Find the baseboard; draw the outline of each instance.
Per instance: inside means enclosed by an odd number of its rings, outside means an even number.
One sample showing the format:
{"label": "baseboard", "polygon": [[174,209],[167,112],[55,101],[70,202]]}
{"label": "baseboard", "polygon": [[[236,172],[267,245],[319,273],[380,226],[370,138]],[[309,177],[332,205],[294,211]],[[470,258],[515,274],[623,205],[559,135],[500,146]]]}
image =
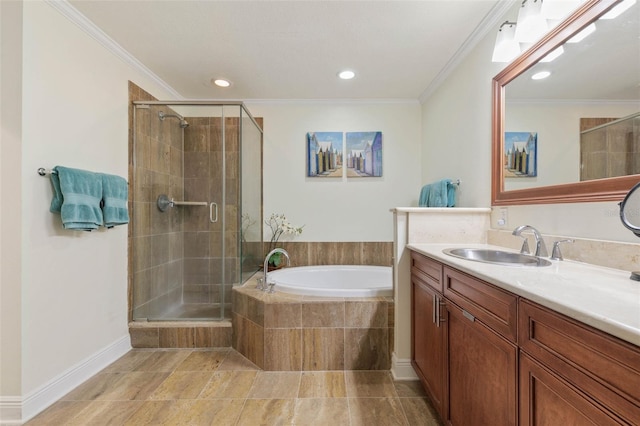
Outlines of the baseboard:
{"label": "baseboard", "polygon": [[395,352],[392,355],[392,363],[391,372],[393,376],[394,380],[420,380],[414,370],[410,359],[401,359],[397,358]]}
{"label": "baseboard", "polygon": [[[81,384],[107,366],[131,350],[130,337],[128,333],[108,346],[69,369],[25,397],[21,405],[21,420],[25,422],[37,415],[56,401]],[[0,417],[0,424],[4,424],[4,419]]]}
{"label": "baseboard", "polygon": [[0,397],[0,425],[21,425],[22,401],[20,397],[8,396]]}

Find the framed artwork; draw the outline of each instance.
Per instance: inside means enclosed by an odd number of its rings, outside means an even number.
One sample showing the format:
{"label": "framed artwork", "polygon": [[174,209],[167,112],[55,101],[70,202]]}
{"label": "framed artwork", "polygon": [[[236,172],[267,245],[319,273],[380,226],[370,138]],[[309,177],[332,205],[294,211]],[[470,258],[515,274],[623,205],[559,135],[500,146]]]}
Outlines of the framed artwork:
{"label": "framed artwork", "polygon": [[516,178],[537,177],[537,132],[505,132],[504,143],[504,156],[503,160],[504,174],[504,178]]}
{"label": "framed artwork", "polygon": [[337,177],[342,178],[343,174],[343,149],[344,145],[342,132],[309,132],[306,137],[307,147],[307,177]]}
{"label": "framed artwork", "polygon": [[347,132],[345,145],[346,149],[345,153],[347,172],[347,178],[358,177],[378,177],[382,176],[382,132],[376,131],[371,131],[367,132]]}

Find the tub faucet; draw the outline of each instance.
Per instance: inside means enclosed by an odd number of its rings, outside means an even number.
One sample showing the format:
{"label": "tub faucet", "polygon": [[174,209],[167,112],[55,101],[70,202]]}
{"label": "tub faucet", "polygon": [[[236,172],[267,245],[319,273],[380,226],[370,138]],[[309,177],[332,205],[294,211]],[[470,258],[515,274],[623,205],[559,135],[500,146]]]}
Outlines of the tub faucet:
{"label": "tub faucet", "polygon": [[548,256],[547,248],[543,239],[539,231],[535,228],[529,225],[521,225],[515,229],[512,233],[512,235],[517,236],[524,238],[524,242],[520,253],[530,254],[526,237],[522,236],[521,233],[526,230],[529,230],[533,232],[536,242],[536,249],[534,255],[540,257],[544,257]]}
{"label": "tub faucet", "polygon": [[266,291],[269,286],[269,284],[267,280],[267,276],[268,262],[271,256],[275,253],[282,253],[287,260],[287,267],[291,264],[289,255],[287,251],[281,248],[275,248],[268,253],[265,258],[263,266],[263,276],[261,288],[257,288]]}

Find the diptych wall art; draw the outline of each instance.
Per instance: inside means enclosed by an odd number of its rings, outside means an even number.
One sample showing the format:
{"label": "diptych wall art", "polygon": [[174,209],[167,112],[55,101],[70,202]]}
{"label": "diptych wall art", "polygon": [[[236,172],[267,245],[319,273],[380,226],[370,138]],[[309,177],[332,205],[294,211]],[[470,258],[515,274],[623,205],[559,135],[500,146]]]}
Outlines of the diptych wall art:
{"label": "diptych wall art", "polygon": [[307,135],[307,177],[343,177],[343,132],[309,132]]}
{"label": "diptych wall art", "polygon": [[504,156],[503,161],[505,178],[512,178],[533,177],[537,176],[537,132],[505,132],[504,145]]}
{"label": "diptych wall art", "polygon": [[382,176],[382,132],[346,132],[346,139],[347,177],[378,177]]}
{"label": "diptych wall art", "polygon": [[375,131],[367,132],[311,132],[307,133],[306,141],[307,145],[306,172],[307,177],[346,177],[350,178],[361,177],[382,177],[382,132]]}

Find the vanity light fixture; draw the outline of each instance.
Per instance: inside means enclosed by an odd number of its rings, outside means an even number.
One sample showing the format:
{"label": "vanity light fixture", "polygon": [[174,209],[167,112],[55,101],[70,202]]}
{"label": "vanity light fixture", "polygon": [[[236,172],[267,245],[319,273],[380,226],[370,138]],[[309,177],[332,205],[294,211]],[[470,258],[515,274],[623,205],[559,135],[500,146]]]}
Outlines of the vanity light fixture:
{"label": "vanity light fixture", "polygon": [[226,88],[230,86],[231,86],[231,82],[229,80],[223,79],[212,79],[212,83],[217,86],[219,87]]}
{"label": "vanity light fixture", "polygon": [[636,0],[625,0],[620,3],[614,7],[607,13],[600,17],[600,19],[613,19],[619,16],[636,3]]}
{"label": "vanity light fixture", "polygon": [[539,80],[544,79],[550,76],[552,74],[548,71],[541,71],[536,73],[531,76],[531,79],[535,80]]}
{"label": "vanity light fixture", "polygon": [[543,36],[548,30],[548,25],[546,20],[542,13],[542,0],[523,0],[522,4],[519,10],[515,35],[516,41],[524,43],[533,43]]}
{"label": "vanity light fixture", "polygon": [[577,9],[581,4],[585,3],[585,0],[543,0],[541,8],[541,12],[545,19],[550,20],[561,20],[567,17],[571,13]]}
{"label": "vanity light fixture", "polygon": [[[518,56],[522,51],[527,49],[581,4],[586,0],[522,0],[521,6],[518,13],[518,18],[516,22],[506,21],[500,26],[494,47],[492,62],[510,62]],[[542,62],[550,62],[565,51],[560,47],[546,57]],[[593,31],[596,27],[591,25],[584,29]],[[586,31],[584,38],[590,33]],[[626,0],[635,2],[637,0]]]}
{"label": "vanity light fixture", "polygon": [[519,43],[515,38],[516,24],[515,22],[505,21],[500,27],[497,35],[491,62],[510,62],[518,56],[521,52]]}
{"label": "vanity light fixture", "polygon": [[339,71],[338,76],[339,78],[345,80],[349,80],[354,78],[356,73],[350,70],[344,70],[340,72]]}

